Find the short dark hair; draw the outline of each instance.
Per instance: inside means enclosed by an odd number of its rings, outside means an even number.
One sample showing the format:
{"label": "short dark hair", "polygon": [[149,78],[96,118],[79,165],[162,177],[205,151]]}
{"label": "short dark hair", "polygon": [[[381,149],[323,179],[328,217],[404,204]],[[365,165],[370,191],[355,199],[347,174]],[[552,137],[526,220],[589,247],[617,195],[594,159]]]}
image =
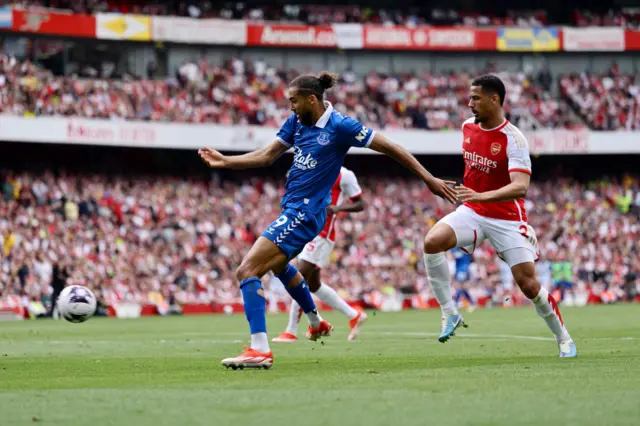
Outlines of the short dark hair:
{"label": "short dark hair", "polygon": [[483,91],[496,94],[499,96],[500,106],[503,106],[504,101],[506,93],[506,89],[503,82],[498,76],[494,75],[484,75],[479,77],[478,77],[472,81],[471,86],[477,86],[481,87]]}
{"label": "short dark hair", "polygon": [[323,70],[318,76],[312,75],[303,75],[296,78],[290,83],[290,87],[294,87],[301,91],[308,91],[322,101],[325,90],[329,89],[334,86],[338,79],[337,75]]}

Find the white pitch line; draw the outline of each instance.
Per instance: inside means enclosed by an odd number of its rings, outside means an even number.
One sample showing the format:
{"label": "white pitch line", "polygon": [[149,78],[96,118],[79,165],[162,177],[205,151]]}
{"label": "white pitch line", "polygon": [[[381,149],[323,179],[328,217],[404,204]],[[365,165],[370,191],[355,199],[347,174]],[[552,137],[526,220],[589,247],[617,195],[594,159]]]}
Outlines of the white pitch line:
{"label": "white pitch line", "polygon": [[[122,342],[122,340],[95,340],[88,339],[84,340],[46,340],[12,341],[4,342],[9,344],[13,343],[35,345],[46,345],[50,344],[55,345],[114,345]],[[167,340],[150,340],[138,341],[137,343],[145,345],[148,344],[196,344],[200,343],[221,344],[231,344],[242,343],[249,340],[227,340],[205,339],[171,339]]]}
{"label": "white pitch line", "polygon": [[[462,333],[458,334],[454,337],[461,337],[491,339],[514,339],[538,341],[555,341],[555,338],[526,335],[487,334],[467,333],[463,331]],[[369,334],[375,334],[389,336],[397,335],[402,336],[429,337],[434,337],[439,336],[439,333],[419,332],[383,332],[379,333],[366,333]],[[637,337],[594,337],[592,338],[584,338],[578,340],[619,340],[626,341],[635,340]]]}
{"label": "white pitch line", "polygon": [[[555,338],[523,335],[513,335],[491,334],[484,334],[464,333],[465,332],[455,335],[455,337],[481,338],[488,339],[519,339],[524,340],[547,341],[555,341]],[[419,332],[384,332],[382,333],[375,333],[377,334],[393,336],[394,335],[424,337],[434,337],[439,336],[439,333]]]}
{"label": "white pitch line", "polygon": [[[30,345],[46,345],[50,344],[57,345],[111,345],[120,343],[122,340],[95,340],[88,339],[84,340],[47,340],[13,341],[5,341],[7,345],[28,343]],[[469,333],[462,332],[455,335],[455,338],[466,338],[492,340],[519,340],[542,341],[555,341],[556,338],[526,335],[491,334]],[[139,341],[140,344],[178,344],[182,345],[187,344],[237,344],[246,342],[247,339],[242,340],[238,339],[229,340],[209,339],[162,339],[158,340]],[[437,337],[440,333],[424,332],[384,332],[368,331],[364,333],[364,338],[359,340],[366,340],[366,336],[383,336],[428,337]],[[595,341],[615,340],[618,341],[630,341],[638,339],[637,337],[595,337],[591,338],[580,338],[577,342],[586,340]],[[328,341],[339,343],[343,340],[329,338]],[[240,337],[236,332],[235,336]],[[300,341],[306,341],[304,338]]]}

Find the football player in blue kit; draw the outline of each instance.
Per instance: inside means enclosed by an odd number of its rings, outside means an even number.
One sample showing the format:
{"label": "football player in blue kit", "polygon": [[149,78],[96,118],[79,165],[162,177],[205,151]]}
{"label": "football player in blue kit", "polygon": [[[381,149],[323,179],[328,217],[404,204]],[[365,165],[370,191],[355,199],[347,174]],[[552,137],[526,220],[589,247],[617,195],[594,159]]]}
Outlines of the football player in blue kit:
{"label": "football player in blue kit", "polygon": [[475,308],[475,303],[467,287],[470,276],[470,268],[472,261],[471,255],[470,255],[460,248],[455,248],[451,250],[455,261],[455,279],[458,284],[454,300],[457,306],[460,307],[460,302],[463,297],[470,303],[468,309],[471,313]]}
{"label": "football player in blue kit", "polygon": [[204,148],[199,151],[200,158],[210,167],[240,169],[268,166],[289,149],[293,150],[293,162],[286,181],[285,193],[281,202],[282,213],[262,234],[245,257],[236,271],[243,297],[245,312],[251,331],[251,346],[238,356],[225,359],[221,363],[228,368],[269,368],[274,363],[266,331],[265,300],[260,278],[270,270],[279,278],[292,298],[300,305],[310,322],[307,338],[314,340],[330,334],[332,326],[321,318],[302,275],[289,262],[303,250],[304,246],[316,237],[325,224],[326,209],[330,202],[330,191],[341,170],[345,156],[351,147],[369,148],[395,159],[422,179],[433,193],[454,203],[457,197],[453,188],[454,182],[435,178],[408,151],[353,119],[336,112],[329,102],[324,101],[324,92],[336,83],[336,75],[324,72],[318,76],[304,75],[293,80],[289,86],[289,99],[293,113],[282,126],[273,142],[261,149],[242,155],[226,156],[211,148]]}

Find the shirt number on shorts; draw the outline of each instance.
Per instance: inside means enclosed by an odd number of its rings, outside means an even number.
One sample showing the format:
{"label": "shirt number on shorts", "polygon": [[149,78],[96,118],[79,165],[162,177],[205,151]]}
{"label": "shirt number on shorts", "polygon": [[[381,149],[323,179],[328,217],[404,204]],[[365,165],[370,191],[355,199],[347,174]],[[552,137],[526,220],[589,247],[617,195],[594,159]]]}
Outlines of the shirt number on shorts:
{"label": "shirt number on shorts", "polygon": [[315,250],[315,243],[316,242],[312,241],[307,244],[307,251],[312,252]]}
{"label": "shirt number on shorts", "polygon": [[288,219],[286,216],[282,215],[274,222],[273,226],[274,228],[277,227],[284,225],[286,222],[287,224]]}
{"label": "shirt number on shorts", "polygon": [[520,225],[519,230],[521,231],[521,235],[528,239],[529,239],[529,236],[527,232],[528,230],[526,225]]}

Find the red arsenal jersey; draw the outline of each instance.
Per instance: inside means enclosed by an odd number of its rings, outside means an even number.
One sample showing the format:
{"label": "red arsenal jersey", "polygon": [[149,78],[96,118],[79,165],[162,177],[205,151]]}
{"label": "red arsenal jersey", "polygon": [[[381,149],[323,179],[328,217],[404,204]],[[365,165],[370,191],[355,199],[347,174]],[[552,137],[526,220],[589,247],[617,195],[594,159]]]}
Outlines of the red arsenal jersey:
{"label": "red arsenal jersey", "polygon": [[[463,137],[462,150],[465,166],[463,185],[477,192],[485,192],[499,189],[507,185],[511,182],[509,173],[516,172],[531,174],[531,163],[528,144],[527,140],[518,128],[506,120],[499,127],[489,130],[482,129],[471,117],[462,125]],[[478,215],[496,219],[527,222],[527,218],[523,198],[515,200],[491,203],[477,203],[467,202],[463,204],[475,211]]]}

